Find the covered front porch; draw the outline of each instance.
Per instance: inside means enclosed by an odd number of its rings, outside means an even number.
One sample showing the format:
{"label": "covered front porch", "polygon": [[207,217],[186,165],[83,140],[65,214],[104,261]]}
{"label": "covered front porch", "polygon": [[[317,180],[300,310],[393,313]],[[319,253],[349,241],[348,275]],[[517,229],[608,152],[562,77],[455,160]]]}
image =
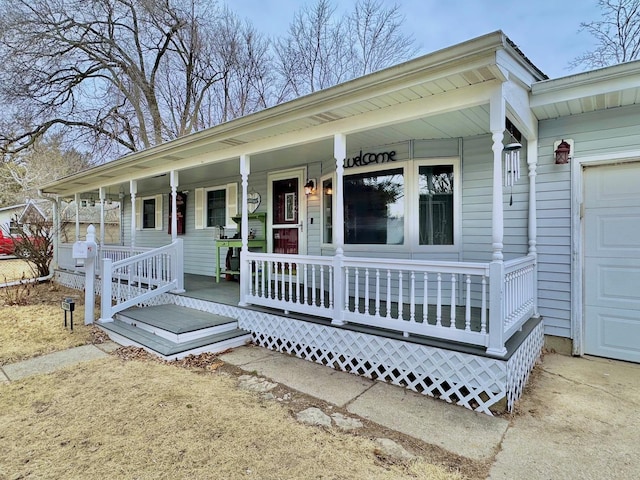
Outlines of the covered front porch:
{"label": "covered front porch", "polygon": [[[62,198],[74,195],[77,205],[85,195],[96,196],[101,204],[115,196],[122,202],[122,246],[107,245],[99,235],[96,292],[102,299],[100,323],[111,322],[129,307],[172,303],[231,317],[259,344],[368,376],[382,377],[484,411],[504,399],[512,406],[541,350],[543,333],[537,310],[536,190],[537,124],[528,105],[528,85],[542,76],[500,32],[416,60],[130,156],[53,184],[45,190]],[[72,245],[57,244],[57,263],[67,277],[83,268],[70,254]],[[519,146],[529,174],[520,180],[521,157],[513,153]]]}

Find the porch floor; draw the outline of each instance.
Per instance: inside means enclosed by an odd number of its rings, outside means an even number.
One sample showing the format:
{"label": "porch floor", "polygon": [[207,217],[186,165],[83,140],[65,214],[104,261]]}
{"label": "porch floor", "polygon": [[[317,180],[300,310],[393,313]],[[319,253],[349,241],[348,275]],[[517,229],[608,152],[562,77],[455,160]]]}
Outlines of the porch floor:
{"label": "porch floor", "polygon": [[[293,313],[285,314],[281,312],[277,314],[295,319],[352,331],[439,348],[487,357],[491,357],[483,347],[452,341],[412,334],[405,338],[402,333],[392,330],[349,323],[341,326],[332,325],[330,320],[325,318]],[[222,279],[218,284],[213,277],[203,275],[185,274],[184,279],[185,292],[178,295],[205,301],[209,301],[226,305],[238,306],[240,299],[240,287],[238,281],[229,281]],[[509,359],[540,321],[542,318],[532,318],[506,343],[507,355],[501,359]],[[479,332],[480,318],[480,308],[471,307],[471,329]],[[448,327],[450,320],[450,306],[442,306],[442,324]],[[463,307],[456,307],[456,324],[464,326],[465,312]],[[275,313],[274,309],[250,305],[244,308]],[[417,305],[415,315],[418,322],[422,321],[422,307]],[[435,318],[435,307],[430,306],[428,314],[431,324]],[[409,305],[404,305],[404,317],[409,318]],[[394,316],[397,311],[397,304],[391,308]]]}

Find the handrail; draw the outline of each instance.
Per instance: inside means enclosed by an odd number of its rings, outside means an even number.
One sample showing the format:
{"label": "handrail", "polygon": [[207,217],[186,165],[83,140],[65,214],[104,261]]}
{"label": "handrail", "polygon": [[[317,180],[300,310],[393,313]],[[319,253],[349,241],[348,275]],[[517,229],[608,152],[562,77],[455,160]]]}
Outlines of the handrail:
{"label": "handrail", "polygon": [[169,291],[179,292],[184,291],[183,266],[183,248],[182,239],[177,239],[173,243],[114,262],[109,258],[102,258],[101,277],[102,281],[101,292],[101,323],[113,321],[113,315],[131,306],[147,304],[154,298]]}

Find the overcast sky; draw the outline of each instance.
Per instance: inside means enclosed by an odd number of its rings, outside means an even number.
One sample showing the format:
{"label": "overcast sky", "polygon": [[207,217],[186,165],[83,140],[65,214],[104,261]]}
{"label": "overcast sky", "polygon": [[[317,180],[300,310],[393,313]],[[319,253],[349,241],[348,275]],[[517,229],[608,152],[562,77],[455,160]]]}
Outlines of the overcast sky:
{"label": "overcast sky", "polygon": [[[400,0],[396,2],[384,0],[388,4],[398,3],[406,18],[405,23],[408,32],[414,36],[421,55],[443,48],[501,29],[523,52],[535,65],[551,78],[561,77],[575,73],[567,69],[568,62],[593,47],[593,39],[586,32],[579,33],[580,23],[600,19],[600,13],[595,0]],[[249,19],[258,30],[270,35],[278,35],[286,32],[294,11],[306,2],[301,0],[227,0],[228,5],[241,17]],[[335,0],[333,4],[339,4],[338,11],[352,10],[353,0]]]}

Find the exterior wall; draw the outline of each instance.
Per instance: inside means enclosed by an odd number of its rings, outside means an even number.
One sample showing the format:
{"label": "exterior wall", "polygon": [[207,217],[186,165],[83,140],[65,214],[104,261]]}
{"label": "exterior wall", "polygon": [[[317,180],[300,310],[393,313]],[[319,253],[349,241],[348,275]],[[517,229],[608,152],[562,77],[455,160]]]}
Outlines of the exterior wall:
{"label": "exterior wall", "polygon": [[543,121],[539,124],[539,144],[537,188],[539,275],[539,310],[545,321],[545,334],[563,337],[574,337],[571,327],[571,269],[572,253],[571,204],[572,194],[570,165],[555,165],[553,155],[553,142],[565,139],[573,139],[575,148],[574,157],[585,157],[607,153],[640,150],[640,127],[638,123],[640,107],[630,106]]}

